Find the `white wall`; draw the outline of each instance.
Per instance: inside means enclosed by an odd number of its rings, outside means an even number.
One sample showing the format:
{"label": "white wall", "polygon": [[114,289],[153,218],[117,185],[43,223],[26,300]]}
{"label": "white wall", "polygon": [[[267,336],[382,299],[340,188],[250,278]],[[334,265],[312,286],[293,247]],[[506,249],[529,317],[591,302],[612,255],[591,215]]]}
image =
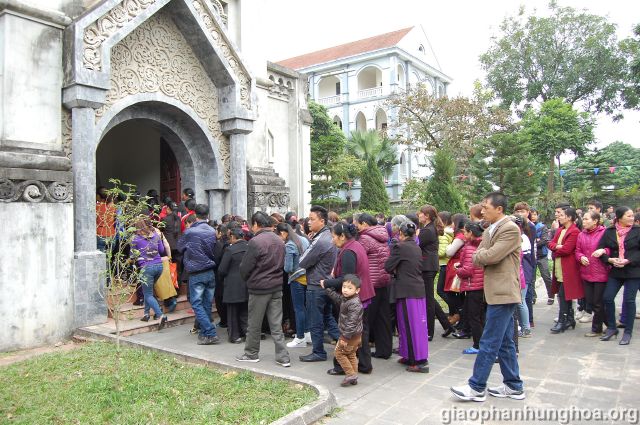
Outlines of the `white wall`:
{"label": "white wall", "polygon": [[0,241],[0,316],[0,351],[17,349],[55,342],[69,335],[73,328],[73,292],[72,265],[74,244],[73,239],[73,208],[71,203],[60,204],[48,203],[21,203],[2,203],[0,209],[0,222],[4,224]]}
{"label": "white wall", "polygon": [[61,95],[62,73],[62,30],[7,13],[0,16],[0,146],[21,147],[48,150],[61,150]]}
{"label": "white wall", "polygon": [[124,183],[131,183],[136,185],[139,192],[144,196],[150,188],[160,191],[160,135],[158,131],[149,126],[139,122],[129,121],[115,127],[107,133],[99,145],[96,153],[97,169],[97,185],[109,186],[108,178],[118,178]]}

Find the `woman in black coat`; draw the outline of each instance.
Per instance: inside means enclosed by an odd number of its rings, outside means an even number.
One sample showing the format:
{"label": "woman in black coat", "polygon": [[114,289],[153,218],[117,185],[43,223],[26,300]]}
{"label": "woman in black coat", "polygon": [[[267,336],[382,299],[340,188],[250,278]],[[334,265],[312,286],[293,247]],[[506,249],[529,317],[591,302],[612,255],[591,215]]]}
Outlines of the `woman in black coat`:
{"label": "woman in black coat", "polygon": [[439,242],[438,233],[443,231],[444,226],[438,215],[436,208],[430,205],[425,205],[418,212],[418,218],[421,226],[418,236],[419,243],[422,253],[422,275],[426,293],[427,307],[427,316],[429,340],[433,339],[436,317],[445,331],[441,336],[445,337],[456,331],[448,320],[448,316],[444,312],[438,302],[436,302],[434,292],[434,280],[436,275],[439,270],[439,261],[438,250]]}
{"label": "woman in black coat", "polygon": [[616,209],[615,214],[616,218],[613,225],[606,229],[600,241],[598,248],[591,256],[599,257],[605,264],[614,266],[610,269],[608,281],[604,290],[603,301],[605,310],[607,330],[600,340],[607,341],[619,333],[616,327],[615,310],[615,298],[620,289],[624,285],[623,302],[624,320],[625,330],[619,345],[628,345],[631,339],[636,311],[635,299],[640,287],[640,227],[634,224],[634,213],[629,207],[623,206]]}
{"label": "woman in black coat", "polygon": [[248,247],[248,243],[244,238],[244,234],[241,228],[237,227],[230,230],[230,245],[224,252],[221,263],[218,267],[218,273],[224,280],[223,302],[226,306],[228,333],[229,341],[233,343],[241,343],[243,339],[246,335],[248,323],[248,292],[245,280],[240,275],[240,264]]}

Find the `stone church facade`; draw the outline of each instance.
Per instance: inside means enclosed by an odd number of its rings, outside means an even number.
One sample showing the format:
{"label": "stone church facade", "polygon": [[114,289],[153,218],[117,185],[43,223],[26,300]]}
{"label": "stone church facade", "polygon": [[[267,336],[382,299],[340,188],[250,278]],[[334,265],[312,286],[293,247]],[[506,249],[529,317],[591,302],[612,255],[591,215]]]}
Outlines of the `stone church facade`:
{"label": "stone church facade", "polygon": [[297,72],[266,61],[259,53],[260,28],[245,26],[258,20],[256,11],[245,0],[33,0],[28,3],[11,0],[0,2],[0,31],[4,43],[0,50],[1,81],[0,136],[0,219],[4,228],[0,244],[0,317],[4,324],[0,331],[0,350],[33,346],[62,339],[77,327],[104,322],[108,314],[99,289],[105,258],[96,248],[95,225],[95,189],[113,177],[138,185],[140,192],[153,188],[164,194],[179,194],[181,188],[194,188],[197,201],[209,204],[212,219],[230,213],[246,217],[256,211],[306,211],[310,200],[309,137],[310,116],[306,106],[306,81]]}

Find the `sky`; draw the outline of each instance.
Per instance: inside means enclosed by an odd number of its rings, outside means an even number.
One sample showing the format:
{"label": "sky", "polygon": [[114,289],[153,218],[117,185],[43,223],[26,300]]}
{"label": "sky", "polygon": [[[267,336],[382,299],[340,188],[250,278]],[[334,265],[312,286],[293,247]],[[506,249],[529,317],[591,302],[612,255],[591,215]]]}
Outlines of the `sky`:
{"label": "sky", "polygon": [[[540,15],[546,12],[548,0],[529,0],[525,2],[504,0],[467,1],[395,0],[391,1],[369,0],[265,0],[263,13],[270,24],[266,37],[265,50],[270,61],[276,61],[325,48],[419,24],[423,26],[443,72],[454,78],[448,90],[449,95],[471,95],[474,79],[483,80],[484,74],[477,58],[489,48],[491,36],[499,34],[498,29],[504,17],[517,14],[521,4],[525,4],[527,11],[537,10]],[[640,2],[633,0],[560,0],[558,5],[584,9],[594,14],[608,16],[609,21],[617,25],[619,40],[631,35],[634,24],[640,23]],[[607,116],[598,116],[595,134],[598,148],[620,139],[640,149],[640,111],[626,111],[623,121],[614,124]]]}

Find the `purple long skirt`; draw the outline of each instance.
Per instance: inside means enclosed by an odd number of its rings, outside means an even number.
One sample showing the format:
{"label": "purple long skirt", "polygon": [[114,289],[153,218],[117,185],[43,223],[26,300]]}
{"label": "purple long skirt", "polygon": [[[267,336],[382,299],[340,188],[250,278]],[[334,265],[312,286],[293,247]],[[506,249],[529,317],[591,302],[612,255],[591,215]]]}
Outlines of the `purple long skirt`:
{"label": "purple long skirt", "polygon": [[426,298],[405,298],[396,300],[397,323],[399,338],[399,353],[401,357],[407,359],[410,364],[417,364],[424,363],[428,358],[428,330],[426,310]]}

